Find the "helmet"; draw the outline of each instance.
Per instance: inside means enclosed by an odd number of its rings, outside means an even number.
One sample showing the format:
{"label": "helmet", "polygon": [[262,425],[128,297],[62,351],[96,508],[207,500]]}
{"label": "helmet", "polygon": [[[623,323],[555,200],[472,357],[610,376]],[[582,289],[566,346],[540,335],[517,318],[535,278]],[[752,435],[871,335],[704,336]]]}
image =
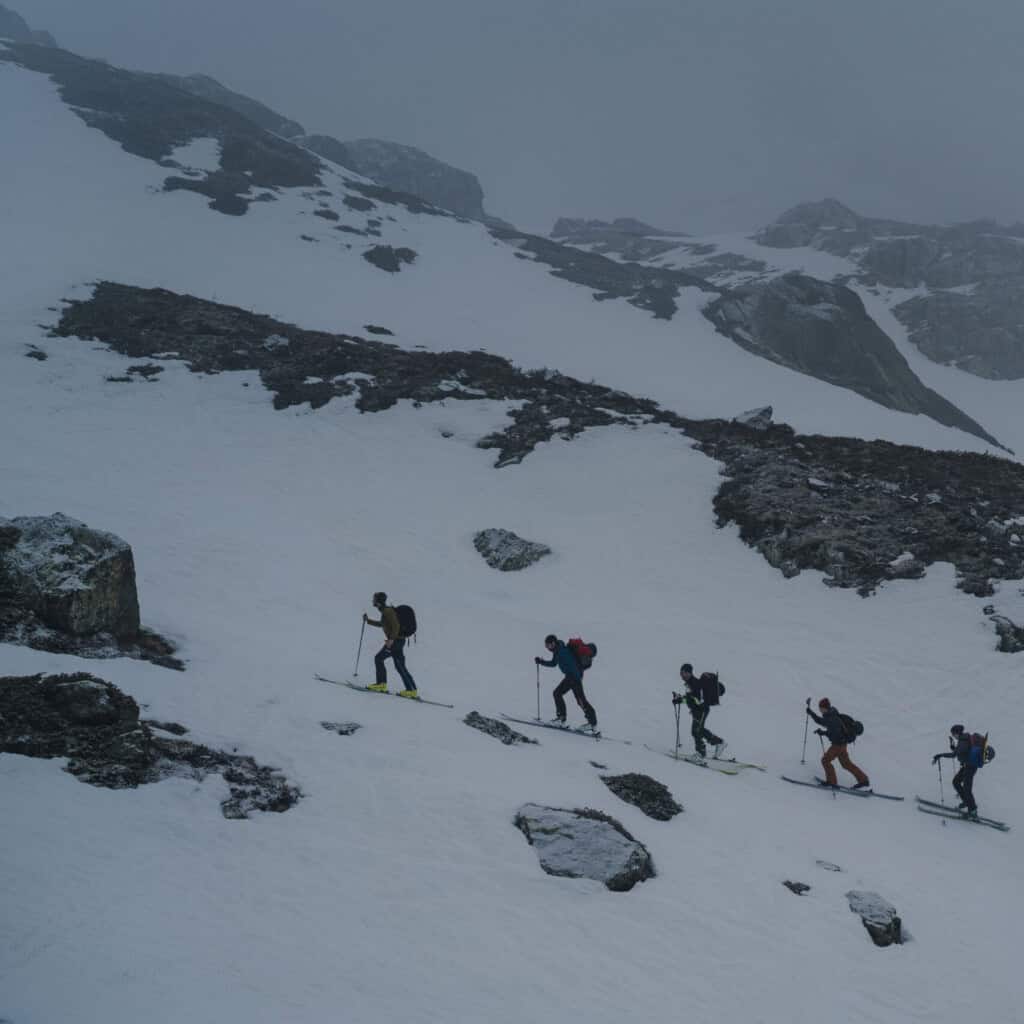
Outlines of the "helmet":
{"label": "helmet", "polygon": [[385,607],[387,600],[387,596],[385,592],[376,592],[373,596],[373,605],[377,607]]}
{"label": "helmet", "polygon": [[553,643],[558,643],[557,638],[554,634],[550,634],[546,636],[544,641],[545,645]]}
{"label": "helmet", "polygon": [[680,673],[687,672],[692,673],[693,669],[693,665],[689,663],[685,663],[681,665]]}
{"label": "helmet", "polygon": [[954,735],[960,735],[965,731],[965,727],[961,724],[955,724],[950,727],[950,733]]}
{"label": "helmet", "polygon": [[824,710],[831,708],[831,704],[829,698],[821,698],[818,703],[819,709]]}

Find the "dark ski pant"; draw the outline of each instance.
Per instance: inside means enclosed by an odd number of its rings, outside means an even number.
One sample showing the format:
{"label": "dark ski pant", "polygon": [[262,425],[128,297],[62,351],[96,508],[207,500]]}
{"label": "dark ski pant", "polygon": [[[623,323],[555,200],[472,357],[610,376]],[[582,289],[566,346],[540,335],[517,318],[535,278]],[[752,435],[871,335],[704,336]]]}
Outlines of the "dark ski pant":
{"label": "dark ski pant", "polygon": [[962,802],[966,804],[967,810],[973,812],[978,809],[973,794],[973,783],[977,768],[970,765],[962,765],[953,778],[952,783]]}
{"label": "dark ski pant", "polygon": [[596,726],[597,720],[596,712],[587,700],[584,692],[582,680],[574,680],[566,676],[553,691],[553,695],[557,717],[564,721],[566,716],[566,707],[564,695],[571,691],[577,703],[585,715],[588,723],[592,726]]}
{"label": "dark ski pant", "polygon": [[692,717],[691,732],[697,753],[702,757],[706,755],[706,748],[705,743],[709,743],[715,746],[719,745],[723,742],[721,738],[706,729],[705,725],[711,708],[704,708],[700,713]]}
{"label": "dark ski pant", "polygon": [[404,654],[405,638],[399,637],[393,641],[390,650],[386,645],[379,650],[374,659],[376,671],[376,682],[380,684],[388,682],[385,661],[389,658],[393,659],[395,667],[407,690],[416,690],[416,684],[406,667]]}
{"label": "dark ski pant", "polygon": [[865,784],[869,781],[864,772],[850,759],[846,744],[833,744],[825,752],[821,760],[824,769],[826,781],[829,785],[837,785],[837,779],[833,761],[838,760],[841,766],[855,776],[858,783]]}

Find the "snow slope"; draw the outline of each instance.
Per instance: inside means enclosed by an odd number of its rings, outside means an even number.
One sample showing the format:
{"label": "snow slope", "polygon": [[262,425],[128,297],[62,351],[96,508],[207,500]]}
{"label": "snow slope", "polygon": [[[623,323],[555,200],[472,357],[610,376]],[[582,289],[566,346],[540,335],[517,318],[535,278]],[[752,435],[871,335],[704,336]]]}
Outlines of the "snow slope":
{"label": "snow slope", "polygon": [[[499,404],[461,402],[361,415],[344,401],[276,413],[254,374],[196,377],[171,360],[155,383],[109,384],[128,362],[94,343],[46,338],[51,306],[99,278],[174,288],[340,332],[383,323],[406,345],[485,348],[657,397],[686,415],[727,414],[767,400],[798,427],[972,448],[974,440],[758,361],[713,335],[694,310],[666,325],[554,279],[470,225],[407,214],[386,225],[390,240],[421,252],[415,266],[387,276],[329,239],[297,194],[234,219],[210,213],[197,195],[153,195],[160,169],[126,154],[63,108],[46,80],[0,65],[7,158],[0,165],[4,236],[0,251],[0,516],[62,512],[124,536],[135,549],[144,622],[180,641],[185,674],[127,660],[100,662],[0,646],[3,674],[92,670],[148,705],[147,714],[189,725],[192,738],[277,764],[306,795],[293,811],[236,822],[219,815],[220,782],[176,780],[118,793],[81,784],[52,762],[0,756],[1,877],[0,1016],[18,1024],[151,1022],[609,1022],[685,1018],[767,1023],[1016,1020],[1019,922],[1024,908],[1020,826],[1008,835],[925,817],[908,805],[830,796],[779,782],[778,772],[811,775],[800,763],[804,698],[826,694],[867,724],[854,756],[883,791],[938,795],[930,760],[954,720],[991,731],[1002,756],[977,780],[982,810],[1013,821],[1021,806],[1009,765],[1024,713],[1018,661],[994,651],[990,629],[943,566],[921,581],[889,584],[870,600],[827,588],[810,572],[787,581],[711,517],[719,468],[678,435],[655,428],[591,430],[572,443],[556,441],[500,472],[473,442],[503,419]],[[626,894],[543,874],[511,818],[524,801],[604,809],[650,847],[659,876]],[[548,631],[582,633],[601,647],[586,686],[605,730],[633,747],[538,731],[539,747],[508,749],[460,723],[466,711],[534,713],[534,657]],[[423,632],[408,661],[425,694],[456,703],[454,713],[317,684],[311,674],[350,672],[369,595],[380,588],[417,606]],[[730,779],[643,750],[674,739],[670,696],[681,660],[720,670],[729,692],[712,723],[739,753],[771,769]],[[615,771],[646,771],[668,784],[687,811],[669,823],[653,822],[606,791],[590,758]],[[473,531],[493,524],[548,543],[556,553],[520,575],[496,575],[471,548]],[[875,888],[899,908],[913,942],[879,951],[845,904],[847,888]],[[358,720],[364,729],[344,739],[321,728],[320,721]],[[789,877],[814,886],[800,899],[779,884]],[[541,677],[545,715],[556,676]],[[50,354],[44,362],[23,357],[28,343]],[[842,864],[844,874],[822,872],[816,858]],[[369,630],[359,678],[371,672]]]}

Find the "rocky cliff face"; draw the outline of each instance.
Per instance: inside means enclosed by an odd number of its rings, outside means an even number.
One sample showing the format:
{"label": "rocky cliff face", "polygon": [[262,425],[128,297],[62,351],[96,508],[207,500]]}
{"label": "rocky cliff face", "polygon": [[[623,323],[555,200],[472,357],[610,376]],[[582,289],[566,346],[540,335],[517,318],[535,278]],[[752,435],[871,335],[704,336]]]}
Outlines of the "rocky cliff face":
{"label": "rocky cliff face", "polygon": [[651,259],[675,247],[678,243],[675,239],[683,237],[681,233],[662,230],[633,218],[617,218],[610,222],[597,219],[563,218],[557,220],[551,232],[551,238],[575,246],[586,246],[593,252],[617,257],[627,260],[644,260]]}
{"label": "rocky cliff face", "polygon": [[4,38],[11,39],[17,42],[28,43],[50,47],[57,47],[56,41],[50,33],[45,31],[32,30],[22,16],[13,10],[0,4],[0,39]]}
{"label": "rocky cliff face", "polygon": [[887,407],[913,413],[923,413],[944,424],[961,429],[993,443],[999,443],[978,424],[951,403],[921,383],[885,333],[868,316],[860,299],[848,288],[794,273],[732,290],[708,306],[704,312],[720,331],[748,350],[796,370],[849,389]]}
{"label": "rocky cliff face", "polygon": [[967,371],[990,379],[1016,379],[1024,377],[1024,224],[1003,227],[991,221],[978,221],[948,227],[930,226],[860,216],[833,198],[819,202],[799,204],[756,235],[757,242],[774,247],[808,246],[851,259],[862,269],[859,277],[865,284],[904,289],[921,289],[924,293],[895,306],[894,311],[909,332],[909,337],[925,355],[938,362],[953,364]]}
{"label": "rocky cliff face", "polygon": [[447,164],[414,147],[375,139],[365,139],[343,142],[326,135],[308,135],[300,140],[304,146],[316,153],[396,191],[415,195],[434,205],[466,218],[483,221],[489,219],[483,208],[483,189],[475,175]]}

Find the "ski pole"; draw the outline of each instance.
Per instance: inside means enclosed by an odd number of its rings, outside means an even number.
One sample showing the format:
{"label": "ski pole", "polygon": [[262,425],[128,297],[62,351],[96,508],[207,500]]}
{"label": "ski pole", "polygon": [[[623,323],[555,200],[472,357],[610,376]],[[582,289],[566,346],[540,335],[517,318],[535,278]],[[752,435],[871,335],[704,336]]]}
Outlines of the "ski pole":
{"label": "ski pole", "polygon": [[366,622],[365,623],[365,616],[361,628],[355,665],[354,676],[358,677],[358,667],[361,654],[361,649]]}
{"label": "ski pole", "polygon": [[944,807],[944,793],[942,777],[941,766],[941,760],[936,762],[938,770],[939,779],[940,787],[940,802]]}
{"label": "ski pole", "polygon": [[540,705],[539,665],[539,664],[535,666],[536,668],[536,682],[537,704],[537,713],[536,717],[539,722],[541,718]]}
{"label": "ski pole", "polygon": [[678,760],[678,753],[680,745],[680,721],[681,703],[674,703],[675,725],[676,729],[675,748],[675,756]]}
{"label": "ski pole", "polygon": [[[809,719],[810,716],[805,713],[805,728],[802,752],[801,761],[801,766],[806,763],[805,758],[808,733]],[[809,708],[811,698],[809,696],[806,701],[806,707]]]}

